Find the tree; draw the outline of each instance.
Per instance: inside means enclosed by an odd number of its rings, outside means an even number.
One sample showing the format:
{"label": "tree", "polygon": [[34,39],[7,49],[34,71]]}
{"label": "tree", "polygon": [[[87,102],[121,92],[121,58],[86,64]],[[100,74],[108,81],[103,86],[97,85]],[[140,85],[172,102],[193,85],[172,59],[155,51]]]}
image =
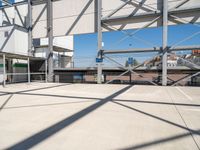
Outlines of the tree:
{"label": "tree", "polygon": [[[132,63],[131,61],[131,65],[132,67],[135,66],[139,65],[139,63],[136,59],[133,59]],[[125,65],[127,68],[129,66],[129,62],[130,61],[126,60]]]}
{"label": "tree", "polygon": [[130,66],[135,66],[139,65],[139,62],[135,59],[133,59],[133,64]]}

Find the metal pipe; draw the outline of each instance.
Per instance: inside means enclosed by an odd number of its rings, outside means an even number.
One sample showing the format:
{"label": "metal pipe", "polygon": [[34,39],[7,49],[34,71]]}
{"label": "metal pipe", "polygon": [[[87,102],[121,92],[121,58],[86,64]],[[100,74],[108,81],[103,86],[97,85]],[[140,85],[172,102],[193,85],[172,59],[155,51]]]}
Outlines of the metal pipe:
{"label": "metal pipe", "polygon": [[165,86],[167,85],[167,51],[168,47],[167,49],[168,37],[168,0],[163,0],[163,35],[162,39],[163,37],[162,43],[163,41],[162,46],[163,50],[162,61],[162,85]]}

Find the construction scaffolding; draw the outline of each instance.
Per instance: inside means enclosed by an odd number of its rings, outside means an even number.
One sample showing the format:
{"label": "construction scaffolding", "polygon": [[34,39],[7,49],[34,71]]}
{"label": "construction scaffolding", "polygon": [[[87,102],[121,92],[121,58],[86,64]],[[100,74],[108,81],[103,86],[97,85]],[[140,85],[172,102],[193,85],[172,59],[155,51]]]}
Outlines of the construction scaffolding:
{"label": "construction scaffolding", "polygon": [[[180,1],[174,6],[170,9],[168,8],[169,4],[168,5],[168,0],[163,0],[161,9],[155,9],[148,5],[145,5],[145,1],[127,0],[121,5],[115,9],[106,16],[102,18],[102,0],[98,0],[98,58],[102,60],[98,64],[98,83],[101,83],[102,69],[102,62],[104,58],[108,59],[113,62],[117,64],[125,70],[125,71],[117,77],[107,82],[108,83],[112,82],[119,77],[122,76],[128,72],[142,76],[135,71],[141,64],[137,66],[133,67],[126,67],[123,65],[107,56],[108,54],[112,54],[137,53],[153,52],[157,51],[162,58],[162,85],[165,86],[167,85],[168,76],[167,75],[167,57],[169,52],[179,50],[183,51],[186,50],[191,50],[200,49],[200,45],[194,46],[176,46],[200,33],[200,31],[188,37],[183,40],[178,42],[171,46],[168,46],[168,23],[169,17],[174,19],[178,19],[181,24],[188,24],[190,23],[196,26],[200,27],[200,25],[195,23],[195,21],[188,21],[176,15],[181,14],[193,12],[195,14],[199,13],[200,6],[196,7],[191,7],[180,9],[181,6],[186,4],[192,0],[184,0]],[[162,29],[163,27],[162,33],[163,37],[162,38],[162,47],[157,48],[157,47],[141,49],[137,48],[126,50],[102,50],[102,28],[110,27],[114,30],[118,31],[120,30],[112,26],[112,23],[118,22],[119,24],[123,25],[123,19],[125,21],[143,18],[147,19],[154,17],[151,21],[135,31],[130,34],[125,32],[126,35],[128,36],[132,36],[136,33],[143,29],[148,27],[156,21],[162,18]],[[135,12],[133,9],[133,13],[126,16],[112,17],[116,13],[132,2],[134,2],[136,5],[135,9],[139,9]],[[175,85],[182,80],[191,78],[200,74],[200,72],[198,72],[190,76],[186,76],[186,77],[172,84]],[[137,11],[143,8],[151,8],[151,10],[147,12],[139,14],[136,14]],[[147,81],[154,85],[158,85],[151,81]],[[200,67],[199,65],[194,64],[199,70]],[[123,29],[122,32],[124,33]]]}
{"label": "construction scaffolding", "polygon": [[[48,43],[49,53],[47,58],[48,64],[48,81],[52,83],[54,74],[53,63],[53,36],[71,35],[87,33],[98,33],[97,40],[98,40],[97,51],[97,57],[96,61],[97,65],[97,83],[102,84],[102,71],[103,67],[102,64],[104,59],[108,59],[126,71],[119,75],[120,77],[128,72],[141,76],[136,69],[142,65],[143,63],[137,66],[131,67],[132,66],[126,67],[107,55],[112,54],[139,53],[156,52],[158,56],[162,57],[162,85],[166,87],[168,78],[167,71],[168,71],[167,62],[167,56],[173,51],[196,50],[200,49],[200,45],[179,46],[180,44],[192,38],[200,33],[200,31],[195,33],[188,37],[170,46],[168,44],[168,25],[188,24],[192,24],[199,27],[200,17],[200,9],[199,0],[131,0],[76,0],[72,1],[64,0],[28,0],[12,4],[4,0],[0,0],[6,4],[0,8],[5,15],[8,16],[5,10],[10,7],[14,7],[18,13],[21,23],[21,24],[12,23],[9,19],[9,17],[6,17],[8,24],[6,25],[13,25],[25,29],[28,33],[28,56],[33,56],[32,45],[33,38],[37,38],[48,37]],[[160,47],[140,48],[136,48],[125,50],[110,50],[104,49],[102,45],[103,39],[102,32],[111,31],[120,31],[126,34],[126,37],[120,40],[124,40],[129,37],[134,35],[143,29],[151,27],[162,27],[162,44]],[[28,14],[26,24],[20,16],[19,6],[27,6]],[[200,74],[200,71],[190,76],[182,79],[184,79],[196,76]],[[136,29],[131,34],[126,32],[127,29]],[[200,66],[193,63],[197,70]],[[151,81],[147,81],[154,85],[158,84]],[[181,81],[176,81],[173,85],[175,85]],[[111,83],[112,81],[106,82]]]}

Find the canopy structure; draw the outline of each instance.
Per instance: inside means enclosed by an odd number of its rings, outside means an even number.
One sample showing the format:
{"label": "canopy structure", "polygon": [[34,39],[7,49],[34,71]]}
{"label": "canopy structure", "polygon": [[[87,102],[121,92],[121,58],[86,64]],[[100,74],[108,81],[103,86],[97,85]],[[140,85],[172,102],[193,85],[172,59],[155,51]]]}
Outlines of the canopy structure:
{"label": "canopy structure", "polygon": [[[167,85],[167,59],[168,53],[174,50],[188,50],[199,49],[198,45],[181,46],[181,44],[199,34],[200,31],[195,33],[188,37],[172,45],[168,46],[168,26],[172,25],[187,24],[192,24],[199,27],[200,17],[200,7],[199,0],[121,0],[75,0],[71,1],[67,0],[29,0],[11,4],[9,3],[0,8],[1,13],[3,13],[5,17],[3,18],[7,25],[12,24],[19,27],[27,29],[29,40],[29,49],[31,49],[32,42],[32,38],[41,38],[48,37],[49,41],[49,59],[48,63],[49,69],[49,80],[52,80],[53,74],[52,55],[54,47],[53,46],[53,36],[61,36],[92,33],[98,33],[98,41],[97,54],[98,60],[100,60],[106,57],[103,56],[114,53],[118,53],[117,50],[110,50],[108,51],[102,47],[102,43],[103,39],[102,32],[111,31],[121,31],[126,34],[126,37],[133,36],[141,30],[145,28],[155,28],[162,27],[162,37],[163,41],[159,48],[151,47],[143,49],[135,48],[131,50],[119,50],[119,53],[143,52],[156,51],[162,56],[162,85]],[[98,61],[98,84],[101,83],[102,69],[102,61]],[[15,19],[13,13],[8,13],[8,9],[15,9],[18,15]],[[126,29],[135,29],[134,33],[126,33]],[[11,22],[11,18],[16,21]]]}

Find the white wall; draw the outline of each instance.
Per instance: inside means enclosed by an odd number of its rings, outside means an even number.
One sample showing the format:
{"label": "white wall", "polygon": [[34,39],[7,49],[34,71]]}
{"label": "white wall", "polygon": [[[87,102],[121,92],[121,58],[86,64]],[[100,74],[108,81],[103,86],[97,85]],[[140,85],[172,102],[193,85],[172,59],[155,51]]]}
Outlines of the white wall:
{"label": "white wall", "polygon": [[[61,47],[65,49],[74,50],[74,37],[72,36],[64,36],[60,37],[54,37],[53,41],[53,45],[56,46]],[[40,45],[48,45],[48,38],[41,38],[40,41]],[[61,52],[58,54],[62,54],[63,56],[63,54],[67,56],[73,57],[74,53],[75,52],[64,52],[66,53]],[[43,49],[41,48],[37,49],[37,51],[38,53],[38,50],[41,51],[38,49]],[[37,55],[38,56],[40,54],[37,54]],[[42,55],[41,53],[40,55]]]}
{"label": "white wall", "polygon": [[[61,0],[53,2],[53,32],[54,36],[61,36],[78,34],[91,33],[97,32],[95,27],[97,22],[95,0]],[[47,16],[45,4],[35,5],[32,10],[33,14],[33,24],[35,24],[33,31],[33,37],[36,38],[47,37]],[[131,21],[117,22],[110,24],[117,28],[121,27],[122,23],[126,24],[123,29],[129,29],[138,28],[151,21],[156,18],[154,17],[148,19],[146,18],[135,19]],[[103,5],[102,12],[104,17],[122,4],[123,4],[123,0],[102,0],[102,7]],[[196,22],[200,22],[200,17],[199,19],[200,12],[190,12],[182,14],[177,14],[177,16],[185,19],[188,21],[195,19],[197,19]],[[15,19],[16,24],[22,25],[21,20],[20,22],[19,15],[13,7],[11,8],[6,8],[5,10],[8,15],[10,20]],[[146,7],[153,9],[151,10],[157,9],[161,10],[162,6],[162,0],[146,0],[144,4],[149,6]],[[128,5],[112,16],[117,17],[123,15],[128,15],[136,9],[132,4],[128,4]],[[191,0],[186,3],[179,8],[196,7],[200,6],[199,0]],[[27,13],[27,4],[21,5],[17,7],[20,12],[23,22]],[[169,0],[169,9],[173,8],[176,5],[182,1],[180,0]],[[162,21],[160,20],[149,26],[152,27],[160,26]],[[145,9],[139,9],[136,14],[140,13],[145,12]],[[175,23],[169,20],[169,25],[174,25]],[[0,16],[4,16],[2,20],[6,21],[5,14]],[[104,31],[108,31],[105,28]],[[140,2],[142,0],[137,0]],[[38,22],[35,21],[38,19]]]}
{"label": "white wall", "polygon": [[[19,29],[19,28],[13,26],[10,26],[6,27],[0,27],[0,51],[10,53],[26,55],[28,54],[28,33]],[[5,37],[5,32],[8,32],[8,37]]]}
{"label": "white wall", "polygon": [[14,33],[15,38],[14,42],[15,40],[15,44],[14,53],[18,54],[27,55],[28,55],[28,33],[24,31],[19,31],[21,30],[16,29]]}
{"label": "white wall", "polygon": [[[8,27],[0,27],[0,51],[5,52],[7,52],[14,53],[15,43],[14,27],[12,26]],[[8,37],[5,37],[5,32],[8,32],[9,37],[10,35],[9,40],[7,40]]]}
{"label": "white wall", "polygon": [[[6,14],[5,15],[2,11],[1,9],[0,12],[0,26],[2,26],[3,21],[7,22],[8,21],[6,17],[6,15],[7,14],[8,17],[10,22],[13,23],[14,23],[20,26],[23,26],[23,23],[25,23],[25,19],[28,13],[28,5],[27,4],[21,5],[20,5],[16,7],[16,10],[15,7],[11,7],[3,9],[5,10]],[[18,13],[19,11],[19,15]],[[22,23],[21,21],[22,19]]]}
{"label": "white wall", "polygon": [[[93,33],[96,32],[95,26],[97,22],[95,5],[94,0],[62,0],[53,2],[53,20],[54,18],[53,27],[53,32],[54,36],[72,35],[75,34]],[[139,28],[144,25],[156,18],[152,17],[148,19],[144,18],[135,19],[131,21],[117,22],[111,24],[115,28],[119,29],[123,23],[126,24],[123,29],[128,29]],[[33,31],[33,37],[35,38],[42,37],[46,37],[47,29],[46,24],[47,26],[46,17],[46,8],[41,17],[35,27]],[[104,17],[122,4],[123,4],[123,0],[102,0],[102,12]],[[135,9],[134,5],[129,4],[112,16],[116,17],[124,15],[130,15]],[[162,0],[146,0],[145,5],[151,6],[146,8],[158,9],[162,11]],[[196,22],[200,22],[200,18],[198,18],[200,12],[198,13],[189,12],[184,14],[177,14],[177,16],[185,19],[190,22],[195,17],[197,18]],[[33,7],[33,21],[35,22],[39,15],[41,10],[43,9],[45,5],[38,5]],[[190,0],[179,8],[195,7],[200,6],[199,0]],[[169,10],[181,2],[181,0],[169,0]],[[156,27],[161,25],[162,21],[160,19],[149,27]],[[145,9],[140,9],[136,14],[145,12]],[[169,25],[173,25],[177,23],[170,21],[169,20]],[[104,31],[108,31],[105,28]],[[140,2],[142,0],[137,0]],[[88,6],[88,8],[85,7]]]}
{"label": "white wall", "polygon": [[36,51],[34,55],[36,56],[34,57],[39,57],[46,58],[47,56],[48,48],[36,48],[36,50],[34,51]]}
{"label": "white wall", "polygon": [[[73,36],[62,36],[60,37],[54,37],[53,41],[53,45],[56,46],[61,47],[67,49],[73,50],[74,48],[74,40]],[[40,41],[40,45],[48,45],[48,38],[41,38]]]}

